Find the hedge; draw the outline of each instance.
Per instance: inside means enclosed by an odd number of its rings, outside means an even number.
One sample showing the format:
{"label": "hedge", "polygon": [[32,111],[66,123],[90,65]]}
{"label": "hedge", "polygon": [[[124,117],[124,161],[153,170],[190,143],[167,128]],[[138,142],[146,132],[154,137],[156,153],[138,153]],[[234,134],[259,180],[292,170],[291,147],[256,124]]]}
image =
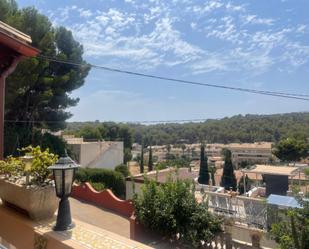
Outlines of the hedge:
{"label": "hedge", "polygon": [[103,184],[106,188],[111,189],[116,196],[120,197],[124,197],[125,195],[125,180],[124,176],[120,173],[113,170],[106,169],[90,168],[80,168],[76,173],[76,180],[79,182],[84,182],[99,183]]}

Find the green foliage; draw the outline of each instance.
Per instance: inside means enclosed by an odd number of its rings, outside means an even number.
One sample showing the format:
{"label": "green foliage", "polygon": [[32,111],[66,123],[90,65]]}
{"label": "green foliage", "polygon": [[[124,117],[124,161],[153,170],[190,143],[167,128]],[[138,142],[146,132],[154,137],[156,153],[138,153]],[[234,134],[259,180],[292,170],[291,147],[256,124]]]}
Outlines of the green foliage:
{"label": "green foliage", "polygon": [[[241,195],[244,194],[244,177],[242,176],[239,181],[238,186],[238,190]],[[251,188],[251,186],[253,182],[246,174],[245,179],[246,192],[250,190]]]}
{"label": "green foliage", "polygon": [[[175,123],[151,125],[131,124],[127,124],[134,142],[141,144],[143,139],[144,146],[147,146],[151,144],[164,145],[177,144],[182,138],[189,143],[195,143],[200,142],[200,138],[207,138],[208,143],[252,142],[261,141],[277,142],[278,140],[290,137],[295,137],[300,138],[307,137],[309,133],[309,112],[300,112],[298,113],[279,114],[269,115],[239,115],[228,118],[218,119],[210,119],[204,122],[198,123],[191,123],[179,124]],[[81,128],[86,123],[78,122],[68,123],[68,132],[73,132]],[[116,134],[118,129],[114,128],[113,132],[108,132],[102,137],[105,139],[110,138],[114,138],[113,134]],[[118,126],[118,124],[112,123],[101,123],[108,129],[113,126]],[[99,125],[95,122],[87,122],[93,126]],[[196,155],[193,150],[192,154]],[[170,146],[166,148],[172,148]]]}
{"label": "green foliage", "polygon": [[125,148],[124,151],[124,163],[126,163],[130,161],[131,161],[132,157],[131,149],[127,148]]}
{"label": "green foliage", "polygon": [[50,175],[51,175],[51,171],[47,168],[50,166],[56,163],[58,159],[58,156],[52,153],[50,153],[48,148],[44,150],[41,150],[40,146],[33,147],[31,146],[27,146],[29,147],[22,148],[21,151],[33,157],[30,173],[31,178],[32,176],[31,182],[36,184],[39,185],[43,185],[47,182]]}
{"label": "green foliage", "polygon": [[127,177],[129,175],[129,171],[127,166],[124,164],[120,164],[122,165],[119,165],[115,167],[115,171],[119,172],[120,173],[125,177]]}
{"label": "green foliage", "polygon": [[165,161],[164,161],[157,163],[155,166],[155,170],[162,170],[167,168],[168,166],[167,162]]}
{"label": "green foliage", "polygon": [[[53,130],[63,129],[65,126],[65,120],[71,117],[71,113],[67,112],[66,108],[76,105],[78,100],[71,97],[69,93],[82,86],[90,68],[86,66],[84,67],[77,67],[73,65],[65,65],[48,61],[44,59],[36,57],[26,58],[19,63],[15,71],[6,81],[6,88],[5,119],[10,120],[23,120],[22,123],[5,124],[5,147],[12,148],[22,147],[30,144],[34,144],[34,135],[36,129],[47,128]],[[80,63],[84,63],[82,58],[83,50],[82,46],[74,40],[71,31],[67,30],[63,27],[54,28],[46,16],[39,14],[37,10],[33,7],[18,9],[15,1],[10,1],[0,0],[0,20],[31,36],[33,46],[41,50],[42,54],[64,60],[70,60]],[[36,120],[42,120],[42,122],[32,122]],[[6,151],[7,154],[13,151]],[[51,120],[56,122],[46,122]]]}
{"label": "green foliage", "polygon": [[145,183],[142,188],[142,193],[139,195],[135,195],[133,202],[135,207],[135,213],[138,221],[146,227],[155,232],[167,237],[167,238],[176,240],[189,248],[201,246],[201,241],[209,242],[215,235],[215,234],[221,231],[221,221],[210,213],[209,212],[206,202],[198,203],[194,194],[194,184],[188,181],[174,180],[170,178],[166,183],[158,185],[153,181],[149,181],[145,178]]}
{"label": "green foliage", "polygon": [[90,182],[91,186],[97,191],[102,191],[106,189],[104,184],[99,182]]}
{"label": "green foliage", "polygon": [[148,168],[148,172],[152,171],[153,169],[153,164],[152,149],[150,145],[149,154]]}
{"label": "green foliage", "polygon": [[6,176],[6,178],[10,178],[11,176],[15,177],[20,176],[20,175],[23,171],[24,167],[24,165],[20,159],[10,156],[8,157],[7,157],[5,161],[0,161],[0,172],[1,176],[2,174]]}
{"label": "green foliage", "polygon": [[[33,157],[31,165],[31,169],[29,170],[29,174],[31,181],[31,183],[39,186],[44,185],[49,182],[49,178],[52,172],[47,168],[57,162],[58,156],[54,154],[49,152],[49,149],[41,150],[40,146],[32,147],[34,146],[29,146],[24,148],[20,149],[21,152]],[[0,173],[9,176],[7,177],[14,176],[18,178],[23,177],[24,173],[25,168],[25,164],[21,159],[10,156],[4,161],[0,161]]]}
{"label": "green foliage", "polygon": [[120,197],[124,197],[125,195],[125,181],[124,176],[120,173],[113,170],[106,169],[92,168],[80,168],[76,173],[76,180],[80,182],[84,182],[99,183],[103,184],[105,187],[112,190],[114,194]]}
{"label": "green foliage", "polygon": [[209,178],[208,163],[208,159],[206,155],[205,154],[205,146],[203,145],[201,146],[200,161],[200,165],[198,181],[200,184],[204,184],[208,185],[209,183]]}
{"label": "green foliage", "polygon": [[291,209],[287,210],[278,210],[277,212],[283,213],[277,223],[272,224],[271,231],[271,235],[276,241],[279,245],[281,249],[304,249],[309,248],[309,236],[308,238],[309,230],[309,203],[308,199],[299,199],[300,205],[301,203],[302,208]]}
{"label": "green foliage", "polygon": [[91,140],[95,139],[99,140],[102,139],[102,134],[101,136],[100,129],[96,126],[86,125],[82,127],[75,135],[79,137],[82,137],[86,140]]}
{"label": "green foliage", "polygon": [[298,161],[302,158],[309,156],[309,143],[304,139],[290,138],[286,138],[288,139],[281,140],[276,146],[274,150],[274,155],[278,157],[281,160],[287,162],[294,162]]}
{"label": "green foliage", "polygon": [[307,137],[309,133],[309,112],[305,112],[301,113],[276,114],[272,115],[239,115],[228,118],[218,119],[210,119],[204,122],[198,123],[193,123],[179,124],[175,123],[151,125],[129,124],[133,131],[134,142],[141,143],[141,136],[145,141],[145,145],[149,145],[151,140],[153,144],[159,145],[176,144],[180,139],[184,139],[191,143],[196,143],[200,141],[200,138],[207,138],[208,143],[252,142],[261,141],[277,142],[279,139],[283,139],[289,137]]}
{"label": "green foliage", "polygon": [[237,191],[236,190],[237,181],[234,172],[234,168],[231,159],[231,151],[227,149],[225,149],[224,151],[223,149],[224,159],[224,164],[223,173],[221,179],[221,186],[225,188],[226,190],[230,190],[232,188],[233,191]]}
{"label": "green foliage", "polygon": [[141,151],[140,164],[140,173],[144,173],[144,144],[142,143],[141,147]]}

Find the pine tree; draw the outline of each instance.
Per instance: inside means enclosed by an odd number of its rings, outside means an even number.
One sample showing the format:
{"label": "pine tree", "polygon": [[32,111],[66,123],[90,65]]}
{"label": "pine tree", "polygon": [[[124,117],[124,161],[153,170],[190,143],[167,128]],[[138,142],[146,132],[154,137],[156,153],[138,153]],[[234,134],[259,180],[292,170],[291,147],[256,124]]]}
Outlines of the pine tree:
{"label": "pine tree", "polygon": [[201,184],[205,184],[208,185],[209,183],[209,178],[208,163],[208,159],[206,155],[205,157],[205,146],[203,145],[201,145],[200,160],[200,166],[198,182]]}
{"label": "pine tree", "polygon": [[[5,119],[12,120],[22,120],[22,123],[10,123],[5,124],[5,154],[8,155],[15,152],[15,146],[17,139],[22,147],[32,144],[38,144],[45,148],[44,139],[40,132],[42,128],[56,131],[65,128],[67,120],[73,115],[67,110],[78,103],[79,99],[72,97],[71,92],[83,85],[90,68],[89,66],[77,67],[74,65],[56,63],[39,57],[26,58],[20,62],[13,74],[7,79],[6,84]],[[63,27],[53,27],[51,21],[45,16],[41,14],[34,7],[30,7],[19,9],[14,0],[7,1],[3,0],[0,3],[0,20],[25,33],[31,36],[32,40],[31,45],[39,49],[43,55],[56,58],[60,60],[68,60],[84,64],[83,55],[83,48],[81,44],[75,40],[71,31]],[[40,122],[33,122],[36,120],[40,120]],[[47,122],[51,120],[56,122]]]}
{"label": "pine tree", "polygon": [[221,179],[221,186],[225,188],[226,190],[230,190],[231,187],[235,192],[236,190],[237,181],[234,172],[234,170],[231,158],[231,151],[226,149],[226,150],[223,151],[224,157],[224,164],[223,173]]}
{"label": "pine tree", "polygon": [[148,168],[148,172],[152,171],[153,169],[153,164],[152,153],[152,149],[150,145],[149,153],[149,157]]}
{"label": "pine tree", "polygon": [[141,174],[144,173],[144,145],[142,141],[141,149],[141,153],[140,166],[140,172]]}

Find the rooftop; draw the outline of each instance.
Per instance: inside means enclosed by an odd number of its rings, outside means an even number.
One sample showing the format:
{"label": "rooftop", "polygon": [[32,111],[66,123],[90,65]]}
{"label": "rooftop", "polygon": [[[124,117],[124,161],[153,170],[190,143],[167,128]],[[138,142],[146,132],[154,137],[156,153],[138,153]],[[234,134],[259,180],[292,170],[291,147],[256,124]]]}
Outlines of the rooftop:
{"label": "rooftop", "polygon": [[30,45],[32,41],[30,36],[21,32],[14,28],[0,21],[0,36],[1,44],[2,44],[11,49],[18,52],[19,53],[26,56],[34,56],[38,54],[39,50],[35,48]]}
{"label": "rooftop", "polygon": [[17,39],[22,42],[29,44],[33,43],[32,42],[31,37],[28,35],[10,26],[5,23],[0,21],[0,32],[4,33],[9,36],[11,36],[13,38]]}
{"label": "rooftop", "polygon": [[[198,177],[198,171],[192,171],[190,172],[188,168],[180,168],[177,170],[174,168],[167,168],[169,169],[164,169],[157,172],[156,171],[152,171],[147,173],[146,176],[148,179],[157,180],[158,183],[162,183],[166,182],[169,177],[171,177],[174,179],[178,178],[182,180],[191,179]],[[140,174],[133,177],[135,181],[140,182],[144,182],[144,174]],[[130,177],[126,179],[128,180],[132,179]]]}
{"label": "rooftop", "polygon": [[248,173],[262,174],[277,175],[294,176],[298,173],[299,169],[298,167],[281,166],[263,165],[257,165],[253,168],[249,169],[243,169],[243,172]]}

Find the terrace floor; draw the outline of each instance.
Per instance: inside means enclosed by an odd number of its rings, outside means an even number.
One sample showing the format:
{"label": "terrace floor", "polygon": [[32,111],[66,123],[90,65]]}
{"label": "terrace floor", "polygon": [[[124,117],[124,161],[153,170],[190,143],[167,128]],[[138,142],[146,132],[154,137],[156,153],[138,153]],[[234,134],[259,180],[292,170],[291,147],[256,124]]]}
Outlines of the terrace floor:
{"label": "terrace floor", "polygon": [[76,199],[70,197],[70,201],[72,216],[73,218],[81,221],[109,231],[117,234],[130,239],[130,224],[128,219],[124,217],[114,213],[110,211]]}

